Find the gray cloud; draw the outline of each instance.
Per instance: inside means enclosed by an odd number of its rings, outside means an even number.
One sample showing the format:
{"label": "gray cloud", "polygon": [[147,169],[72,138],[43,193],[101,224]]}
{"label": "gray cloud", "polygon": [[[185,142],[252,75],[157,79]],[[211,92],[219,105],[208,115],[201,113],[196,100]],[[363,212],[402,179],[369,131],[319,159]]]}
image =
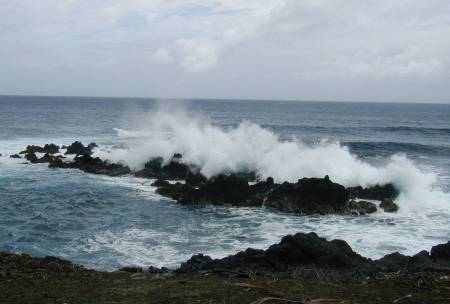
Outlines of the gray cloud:
{"label": "gray cloud", "polygon": [[79,0],[56,1],[46,0],[26,1],[2,0],[0,15],[0,94],[98,95],[105,96],[196,97],[330,100],[344,100],[450,102],[450,2],[445,0],[370,0],[366,1],[346,0],[221,0],[173,0],[169,1]]}

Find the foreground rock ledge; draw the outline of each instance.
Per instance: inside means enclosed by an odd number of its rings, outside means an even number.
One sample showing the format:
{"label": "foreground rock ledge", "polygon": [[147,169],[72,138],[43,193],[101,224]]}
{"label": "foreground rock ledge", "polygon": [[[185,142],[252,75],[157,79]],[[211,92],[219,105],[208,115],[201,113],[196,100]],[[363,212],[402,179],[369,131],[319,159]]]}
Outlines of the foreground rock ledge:
{"label": "foreground rock ledge", "polygon": [[357,255],[343,240],[326,241],[311,233],[286,236],[277,244],[264,251],[250,249],[224,259],[214,260],[202,255],[194,256],[175,271],[158,271],[152,267],[150,272],[139,272],[139,268],[129,268],[135,272],[101,272],[87,269],[54,257],[36,258],[26,254],[19,255],[0,252],[0,303],[273,303],[282,303],[289,301],[308,304],[335,303],[449,303],[450,295],[449,256],[450,242],[433,247],[430,253],[422,252],[410,258],[397,254],[388,255],[376,262]]}

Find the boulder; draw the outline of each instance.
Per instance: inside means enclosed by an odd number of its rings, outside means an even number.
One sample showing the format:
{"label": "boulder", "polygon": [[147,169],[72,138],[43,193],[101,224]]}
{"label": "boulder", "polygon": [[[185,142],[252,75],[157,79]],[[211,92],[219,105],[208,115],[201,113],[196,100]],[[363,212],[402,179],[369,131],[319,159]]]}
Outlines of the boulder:
{"label": "boulder", "polygon": [[354,214],[359,215],[364,215],[376,212],[377,208],[376,204],[366,201],[359,201],[351,200],[348,205],[349,211]]}
{"label": "boulder", "polygon": [[74,142],[66,148],[66,150],[65,154],[70,155],[88,155],[88,156],[92,154],[93,143],[92,143],[87,147],[84,146],[81,142],[77,141]]}
{"label": "boulder", "polygon": [[436,261],[450,262],[450,241],[445,244],[440,244],[435,246],[431,248],[431,250],[430,254],[432,259]]}
{"label": "boulder", "polygon": [[388,199],[386,198],[395,199],[399,195],[399,191],[395,187],[394,185],[389,183],[389,184],[380,185],[378,184],[374,186],[370,187],[364,188],[360,186],[348,188],[349,193],[352,198],[357,198],[366,199],[379,200]]}
{"label": "boulder", "polygon": [[380,205],[381,208],[386,212],[396,212],[399,208],[394,202],[393,200],[389,198],[390,199],[384,199]]}
{"label": "boulder", "polygon": [[59,146],[56,145],[51,143],[52,144],[45,144],[44,147],[37,146],[33,145],[28,145],[27,148],[23,151],[19,153],[21,154],[29,154],[40,153],[55,154],[59,152]]}
{"label": "boulder", "polygon": [[347,212],[347,203],[349,196],[347,189],[341,185],[334,183],[327,176],[324,178],[304,178],[299,180],[294,184],[286,182],[275,188],[272,192],[268,194],[265,205],[285,212],[291,212],[308,214],[312,214],[316,213],[320,214],[343,213]]}
{"label": "boulder", "polygon": [[314,233],[305,234],[303,233],[294,234],[283,237],[280,243],[273,245],[266,250],[248,249],[231,256],[226,257],[222,259],[211,259],[210,257],[202,255],[196,255],[186,262],[181,265],[177,272],[195,272],[218,269],[225,269],[249,272],[276,273],[284,273],[294,271],[298,268],[314,268],[340,270],[361,270],[369,268],[371,261],[355,253],[345,241],[339,240],[328,241],[319,237]]}

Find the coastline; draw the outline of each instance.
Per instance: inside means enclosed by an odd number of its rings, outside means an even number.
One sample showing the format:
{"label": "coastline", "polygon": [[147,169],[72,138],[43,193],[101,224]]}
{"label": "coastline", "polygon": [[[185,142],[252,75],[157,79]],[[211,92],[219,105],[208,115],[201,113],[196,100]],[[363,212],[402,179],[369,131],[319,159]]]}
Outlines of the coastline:
{"label": "coastline", "polygon": [[[325,260],[317,263],[317,268],[311,268],[311,264],[303,266],[303,271],[289,272],[247,271],[227,269],[181,271],[183,267],[174,271],[164,271],[151,267],[146,271],[131,267],[120,271],[106,272],[91,270],[54,257],[37,258],[26,254],[16,254],[0,253],[0,302],[5,303],[256,303],[349,303],[448,303],[450,296],[450,259],[440,261],[441,269],[414,268],[397,264],[390,264],[392,268],[387,267],[371,274],[365,273],[359,264],[342,266],[344,268],[332,270]],[[292,263],[298,249],[293,247],[283,251],[285,262]],[[395,263],[400,261],[399,254],[391,254],[382,259],[390,258]],[[304,249],[313,248],[315,236],[312,243],[300,245]],[[353,259],[360,261],[366,259],[354,253]],[[326,249],[328,255],[339,255],[339,252],[330,252]],[[343,241],[325,241],[325,245]],[[278,249],[287,248],[280,243]],[[229,258],[242,256],[242,252]],[[450,243],[444,249],[450,251]],[[304,252],[307,256],[315,251]],[[347,274],[339,277],[336,273]],[[309,256],[313,259],[318,257]]]}

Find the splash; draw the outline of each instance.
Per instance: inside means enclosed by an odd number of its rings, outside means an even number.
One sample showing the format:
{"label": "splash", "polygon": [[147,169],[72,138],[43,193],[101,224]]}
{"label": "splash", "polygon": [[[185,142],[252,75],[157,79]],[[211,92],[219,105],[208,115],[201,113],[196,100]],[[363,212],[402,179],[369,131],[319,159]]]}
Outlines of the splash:
{"label": "splash", "polygon": [[435,173],[422,171],[405,154],[395,154],[378,165],[368,163],[350,152],[349,148],[337,142],[322,141],[314,145],[307,145],[299,139],[282,140],[273,132],[245,120],[235,127],[224,128],[214,125],[209,118],[184,111],[171,109],[164,109],[151,114],[146,125],[136,132],[117,129],[118,136],[127,139],[126,148],[113,150],[100,156],[115,162],[123,162],[135,169],[141,169],[150,158],[160,156],[167,162],[176,153],[182,153],[184,162],[198,166],[207,178],[223,172],[255,171],[261,179],[271,176],[278,182],[288,181],[293,182],[302,177],[322,177],[328,174],[332,180],[348,187],[359,185],[365,187],[377,184],[393,183],[401,192],[399,202],[408,202],[409,205],[420,204],[433,189],[437,179]]}

